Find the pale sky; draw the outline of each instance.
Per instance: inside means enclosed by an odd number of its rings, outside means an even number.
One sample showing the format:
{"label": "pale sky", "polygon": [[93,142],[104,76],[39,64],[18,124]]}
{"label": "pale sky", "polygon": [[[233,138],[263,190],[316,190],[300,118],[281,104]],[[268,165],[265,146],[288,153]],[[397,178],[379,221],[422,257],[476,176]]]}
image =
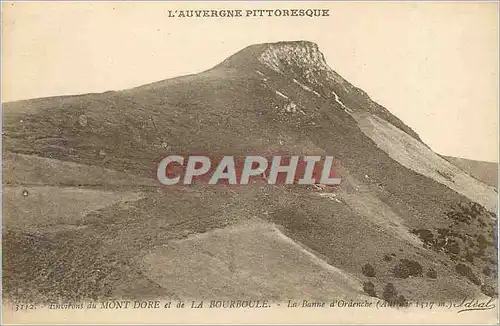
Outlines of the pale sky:
{"label": "pale sky", "polygon": [[[316,2],[296,3],[235,2],[229,3],[204,2],[200,3],[3,3],[2,50],[3,59],[2,102],[47,96],[119,90],[181,75],[195,73],[208,69],[247,45],[286,40],[309,40],[317,43],[324,54],[329,65],[354,85],[359,87],[414,129],[429,146],[440,154],[490,161],[498,161],[498,99],[499,95],[498,52],[498,6],[495,2],[485,3],[349,2]],[[314,18],[291,17],[219,19],[169,18],[165,10],[189,9],[330,8],[330,17]]]}

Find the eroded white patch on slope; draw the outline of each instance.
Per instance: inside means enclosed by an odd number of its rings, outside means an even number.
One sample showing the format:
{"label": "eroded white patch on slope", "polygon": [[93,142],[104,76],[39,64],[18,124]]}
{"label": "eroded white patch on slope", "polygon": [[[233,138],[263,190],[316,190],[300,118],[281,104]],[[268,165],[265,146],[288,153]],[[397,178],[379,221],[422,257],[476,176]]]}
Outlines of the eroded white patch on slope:
{"label": "eroded white patch on slope", "polygon": [[288,99],[288,96],[287,96],[280,92],[276,90],[275,89],[276,94],[281,97],[287,99]]}
{"label": "eroded white patch on slope", "polygon": [[256,73],[262,77],[266,77],[265,74],[264,74],[260,71],[259,70],[255,70]]}
{"label": "eroded white patch on slope", "polygon": [[353,110],[349,108],[341,101],[339,97],[336,93],[332,91],[332,93],[334,96],[335,100],[343,109],[345,111],[348,113],[353,113]]}
{"label": "eroded white patch on slope", "polygon": [[305,90],[311,92],[317,96],[320,97],[322,96],[316,91],[300,82],[295,79],[293,79],[294,84],[295,83]]}
{"label": "eroded white patch on slope", "polygon": [[487,209],[496,213],[497,201],[497,196],[493,187],[487,185],[473,178],[458,168],[435,153],[423,144],[401,130],[384,120],[376,116],[367,114],[355,114],[355,118],[364,134],[370,138],[383,150],[392,158],[404,166],[414,171],[445,185],[473,201],[482,205]]}

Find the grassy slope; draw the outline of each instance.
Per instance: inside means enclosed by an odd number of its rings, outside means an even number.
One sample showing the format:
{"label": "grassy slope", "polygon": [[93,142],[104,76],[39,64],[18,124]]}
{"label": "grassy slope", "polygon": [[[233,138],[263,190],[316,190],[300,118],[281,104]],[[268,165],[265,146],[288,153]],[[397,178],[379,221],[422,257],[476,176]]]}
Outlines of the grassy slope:
{"label": "grassy slope", "polygon": [[99,167],[86,165],[73,162],[47,158],[43,158],[39,156],[13,153],[6,152],[2,157],[4,174],[3,179],[4,185],[14,185],[61,186],[84,186],[88,188],[113,189],[125,189],[128,187],[136,188],[143,187],[157,187],[161,184],[152,179],[146,178],[142,178],[129,174]]}

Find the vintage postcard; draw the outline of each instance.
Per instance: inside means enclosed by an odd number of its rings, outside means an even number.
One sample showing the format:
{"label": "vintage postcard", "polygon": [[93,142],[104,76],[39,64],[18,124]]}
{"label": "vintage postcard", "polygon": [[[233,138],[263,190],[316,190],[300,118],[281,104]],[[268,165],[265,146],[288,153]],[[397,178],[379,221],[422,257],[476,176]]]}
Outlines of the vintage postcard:
{"label": "vintage postcard", "polygon": [[91,1],[2,2],[2,324],[498,324],[498,157],[499,43],[497,2],[262,1],[178,2]]}

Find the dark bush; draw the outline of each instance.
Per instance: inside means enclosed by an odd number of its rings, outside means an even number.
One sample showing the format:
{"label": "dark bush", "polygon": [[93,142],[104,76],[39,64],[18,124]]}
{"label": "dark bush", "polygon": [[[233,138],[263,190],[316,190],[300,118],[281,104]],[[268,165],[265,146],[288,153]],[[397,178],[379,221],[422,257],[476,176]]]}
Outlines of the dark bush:
{"label": "dark bush", "polygon": [[448,211],[450,212],[446,212],[446,215],[455,222],[456,222],[456,225],[459,222],[470,224],[471,217],[469,215],[465,214],[462,212],[452,211]]}
{"label": "dark bush", "polygon": [[489,246],[487,245],[491,245],[491,243],[487,241],[486,237],[482,234],[481,234],[477,236],[477,241],[480,249],[485,249]]}
{"label": "dark bush", "polygon": [[468,278],[471,282],[477,285],[481,285],[481,281],[479,278],[473,271],[470,267],[464,264],[461,263],[457,264],[457,265],[455,269],[458,274]]}
{"label": "dark bush", "polygon": [[397,299],[397,302],[399,306],[405,306],[409,303],[408,302],[404,296],[403,295],[399,295]]}
{"label": "dark bush", "polygon": [[489,285],[484,284],[484,285],[481,286],[481,291],[486,295],[493,298],[494,297],[496,297],[498,293],[497,292],[495,288]]}
{"label": "dark bush", "polygon": [[477,217],[477,216],[482,214],[482,213],[486,212],[485,208],[481,205],[477,203],[473,202],[472,204],[471,202],[470,211],[471,213],[469,214],[473,217]]}
{"label": "dark bush", "polygon": [[475,247],[476,245],[475,241],[471,238],[468,238],[466,241],[466,246],[470,248],[471,249]]}
{"label": "dark bush", "polygon": [[453,240],[449,240],[445,247],[446,251],[452,254],[458,255],[460,252],[460,246],[457,241]]}
{"label": "dark bush", "polygon": [[428,278],[435,279],[437,278],[437,273],[435,269],[431,268],[427,271],[426,275]]}
{"label": "dark bush", "polygon": [[370,281],[368,281],[363,283],[363,289],[365,293],[372,297],[376,297],[376,293],[374,284]]}
{"label": "dark bush", "polygon": [[397,291],[395,287],[392,283],[387,283],[385,287],[384,288],[383,295],[383,299],[386,301],[396,301],[397,299]]}
{"label": "dark bush", "polygon": [[412,260],[405,259],[401,259],[399,263],[394,267],[393,272],[396,277],[401,278],[407,278],[411,276],[422,276],[423,269],[422,268],[421,264],[416,261]]}
{"label": "dark bush", "polygon": [[474,261],[474,257],[473,253],[468,251],[464,256],[464,259],[469,262],[473,263]]}
{"label": "dark bush", "polygon": [[488,267],[490,266],[485,266],[482,271],[483,274],[487,276],[490,276],[492,272],[490,268]]}
{"label": "dark bush", "polygon": [[386,254],[383,259],[385,262],[390,262],[392,260],[392,256],[391,256],[387,254]]}
{"label": "dark bush", "polygon": [[415,229],[417,230],[412,230],[412,234],[413,233],[419,236],[424,243],[430,243],[433,241],[434,237],[433,233],[429,230],[425,229]]}
{"label": "dark bush", "polygon": [[483,259],[485,255],[485,250],[483,249],[481,249],[476,252],[474,254],[475,257],[481,257],[482,260]]}
{"label": "dark bush", "polygon": [[376,275],[375,270],[373,266],[369,264],[365,264],[362,268],[362,274],[368,277],[374,277]]}

